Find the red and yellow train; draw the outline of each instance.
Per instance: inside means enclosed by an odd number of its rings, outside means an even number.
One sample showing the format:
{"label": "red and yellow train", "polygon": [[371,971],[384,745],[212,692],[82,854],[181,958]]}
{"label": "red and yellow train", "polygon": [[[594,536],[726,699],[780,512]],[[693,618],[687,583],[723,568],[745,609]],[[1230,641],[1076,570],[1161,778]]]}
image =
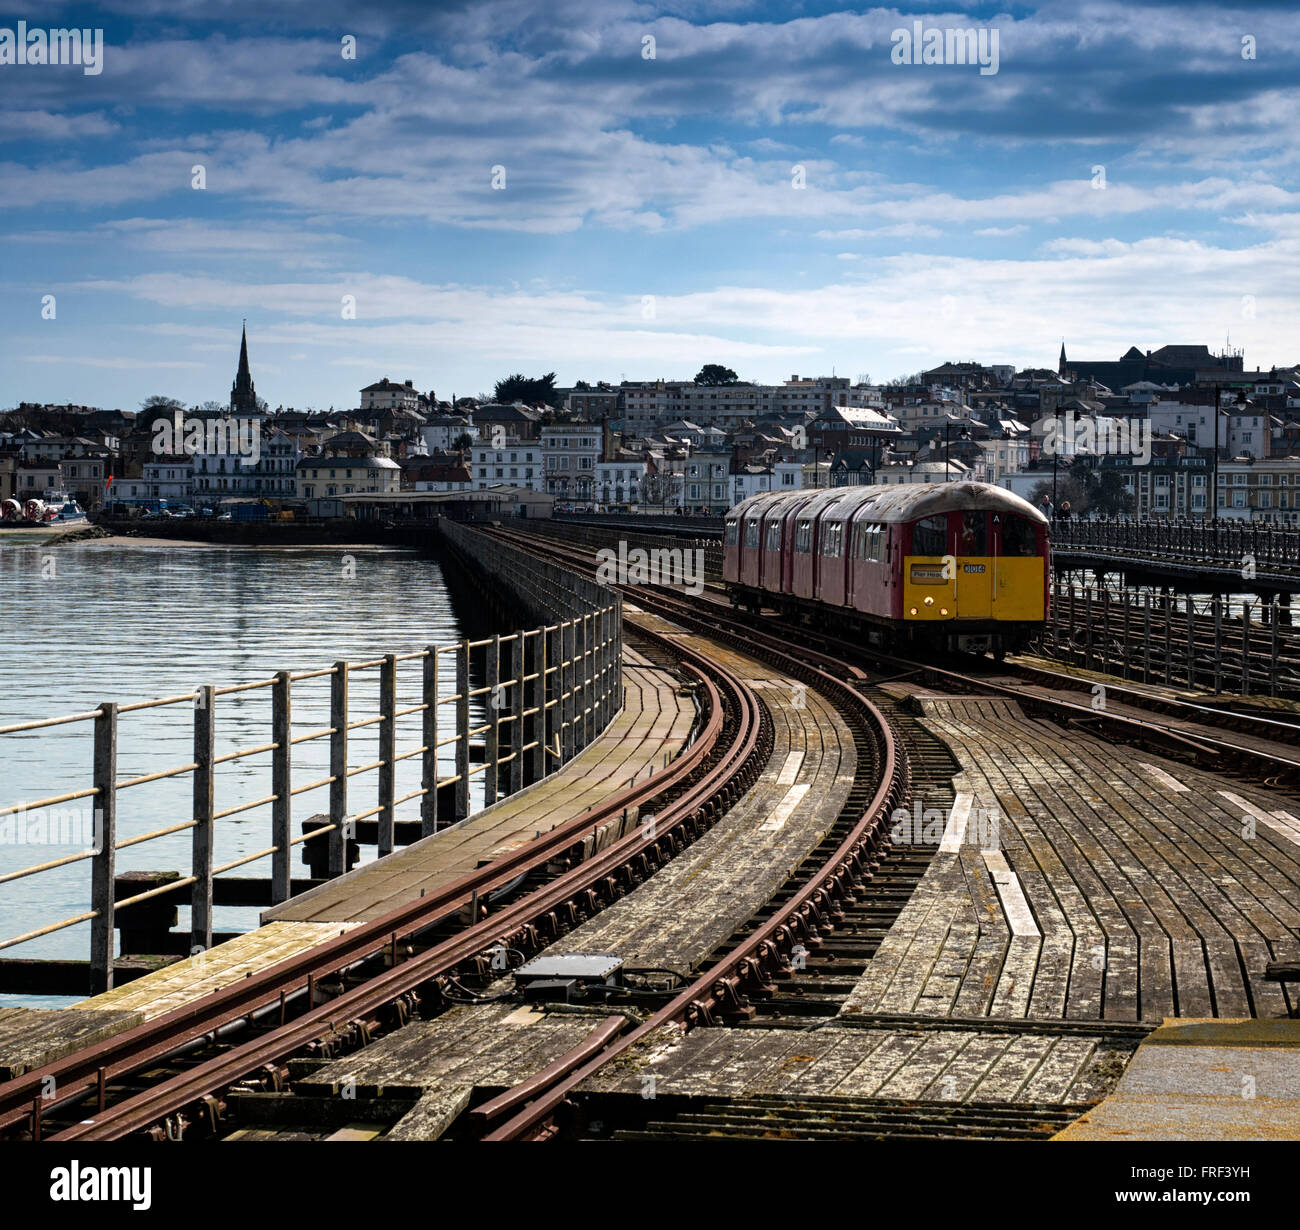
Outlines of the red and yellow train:
{"label": "red and yellow train", "polygon": [[1045,621],[1048,598],[1047,518],[1024,499],[1005,489],[972,481],[947,483],[847,487],[756,495],[736,506],[726,517],[723,575],[733,604],[757,610],[765,606],[820,626],[858,633],[877,645],[905,644],[1001,654],[1019,647]]}

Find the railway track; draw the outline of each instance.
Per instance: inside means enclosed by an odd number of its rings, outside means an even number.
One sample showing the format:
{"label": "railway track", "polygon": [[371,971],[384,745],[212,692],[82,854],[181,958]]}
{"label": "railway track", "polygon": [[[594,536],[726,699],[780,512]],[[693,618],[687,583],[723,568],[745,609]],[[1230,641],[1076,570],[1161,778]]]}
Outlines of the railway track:
{"label": "railway track", "polygon": [[[1266,785],[1288,789],[1300,788],[1300,723],[1154,694],[1133,684],[1107,681],[1102,701],[1098,704],[1093,681],[1040,667],[974,658],[922,662],[802,625],[792,625],[772,616],[752,615],[733,610],[722,587],[710,585],[701,596],[717,626],[746,630],[761,643],[776,644],[796,636],[804,644],[817,647],[826,662],[851,663],[884,679],[905,677],[960,693],[980,692],[1004,697],[1055,720],[1095,728],[1116,742],[1140,744],[1213,771],[1229,772]],[[587,550],[542,539],[555,559],[573,567],[591,566]],[[1050,695],[1052,691],[1071,693],[1092,692],[1085,701]],[[522,540],[538,545],[539,536],[524,534]],[[642,602],[647,590],[636,586],[637,601]],[[873,699],[880,703],[882,693],[872,692]]]}
{"label": "railway track", "polygon": [[[857,754],[857,781],[827,840],[803,863],[766,911],[738,933],[699,975],[647,1020],[625,1032],[611,1020],[583,1044],[536,1075],[470,1113],[485,1129],[484,1140],[546,1139],[558,1132],[556,1117],[571,1090],[653,1032],[670,1023],[688,1029],[722,1020],[743,1020],[793,972],[789,955],[797,943],[805,952],[816,952],[839,927],[864,887],[873,883],[880,871],[886,845],[889,814],[910,794],[911,780],[907,751],[889,718],[862,690],[863,672],[824,652],[774,636],[756,637],[749,627],[734,620],[719,620],[715,611],[671,594],[635,586],[635,605],[769,662],[827,695],[853,731]],[[595,571],[591,556],[497,529],[497,535],[542,551],[567,566]]]}
{"label": "railway track", "polygon": [[[236,987],[179,1012],[116,1040],[0,1086],[0,1130],[65,1141],[146,1136],[159,1139],[220,1133],[225,1093],[282,1089],[293,1056],[318,1059],[349,1052],[422,1010],[436,1009],[450,975],[467,968],[486,974],[486,954],[497,942],[526,952],[576,924],[595,907],[590,882],[604,883],[606,899],[630,889],[679,843],[680,814],[699,799],[698,785],[682,799],[663,800],[666,773],[636,803],[656,797],[656,837],[637,850],[635,836],[506,906],[488,919],[431,943],[427,923],[433,911],[465,907],[466,895],[521,876],[554,859],[565,838],[550,833],[545,852],[530,842],[503,868],[482,868],[489,880],[453,885],[415,918],[391,916],[311,953],[309,982],[286,996],[285,982],[303,973],[275,967],[256,978],[257,987]],[[791,967],[790,952],[797,944],[817,949],[877,874],[889,811],[907,792],[908,760],[884,714],[842,677],[845,663],[814,651],[790,652],[790,646],[773,637],[764,656],[813,685],[837,694],[837,702],[855,713],[860,779],[824,859],[811,858],[771,905],[706,972],[642,1028],[655,1028],[659,1017],[695,1024],[747,1014],[750,993],[760,1000]],[[747,740],[750,775],[729,778],[708,817],[691,814],[697,832],[744,791],[772,738],[764,709],[728,672],[662,638],[687,659],[710,693],[710,731],[726,690]],[[594,1053],[604,1062],[636,1041],[639,1029],[617,1039],[621,1017],[597,1029],[587,1044],[537,1078],[552,1099],[562,1102],[564,1079]],[[702,619],[677,600],[637,593],[644,606],[717,637],[719,631],[710,615]],[[535,1134],[550,1118],[530,1089],[527,1127],[511,1120],[488,1138]],[[635,801],[627,791],[581,821],[580,832]],[[61,1095],[49,1103],[27,1102],[27,1095],[52,1076]],[[382,935],[387,942],[339,970],[340,952],[362,953]],[[490,1111],[497,1119],[522,1103],[505,1094]],[[749,631],[735,627],[722,637],[749,648]],[[896,882],[878,892],[902,902]],[[264,1001],[250,1013],[243,1010],[261,993]],[[317,1007],[314,1000],[323,991],[334,997]],[[221,1031],[243,1026],[232,1042]],[[709,742],[702,737],[691,751],[697,755]],[[669,771],[681,777],[680,760]]]}
{"label": "railway track", "polygon": [[[771,720],[751,689],[726,668],[647,630],[644,635],[697,682],[704,718],[695,743],[660,773],[611,797],[600,806],[432,894],[213,994],[102,1042],[0,1085],[0,1137],[77,1141],[144,1137],[173,1139],[220,1132],[227,1090],[281,1089],[292,1056],[325,1057],[345,1053],[408,1021],[418,1011],[436,1011],[456,974],[486,970],[490,950],[500,943],[525,953],[542,947],[571,925],[634,887],[677,849],[707,829],[752,784],[771,750]],[[626,809],[655,801],[654,828],[640,828],[581,862],[583,839]],[[486,917],[460,924],[460,915],[493,898],[499,903]]]}
{"label": "railway track", "polygon": [[[902,675],[948,690],[1004,695],[1059,721],[1100,726],[1104,737],[1155,746],[1164,753],[1198,761],[1234,758],[1235,767],[1275,785],[1294,780],[1297,762],[1278,747],[1277,735],[1287,736],[1289,724],[1248,714],[1216,712],[1214,722],[1236,730],[1265,730],[1270,738],[1238,733],[1231,739],[1208,733],[1204,720],[1189,734],[1201,707],[1159,697],[1166,720],[1141,709],[1148,696],[1115,689],[1138,713],[1118,713],[1025,687],[1030,678],[1059,687],[1066,681],[1053,672],[985,664],[961,670],[907,660],[765,617],[738,615],[715,593],[670,617],[714,629],[710,635],[741,636],[748,652],[764,656],[791,642],[803,644],[802,656],[820,658],[821,668],[853,679],[856,691],[881,699],[860,664],[867,664],[886,678]],[[1082,1107],[921,1105],[910,1101],[889,1107],[872,1098],[855,1107],[834,1098],[812,1107],[806,1099],[727,1100],[713,1104],[696,1102],[639,1124],[615,1126],[613,1139],[819,1138],[854,1139],[911,1134],[922,1140],[969,1137],[1042,1139],[1077,1115]],[[809,1018],[834,1013],[899,908],[886,900],[891,886],[905,902],[930,852],[901,848],[894,878],[886,854],[877,853],[871,876],[840,905],[829,939],[839,951],[819,942],[802,969],[751,990],[727,1022],[734,1025],[807,1024]],[[512,1111],[511,1118],[486,1134],[486,1139],[544,1139],[561,1133],[561,1111],[569,1094],[660,1026],[673,1022],[687,1029],[710,1019],[691,1016],[692,1000],[726,969],[727,956],[720,951],[717,963],[638,1029],[586,1045],[476,1112],[487,1122]],[[783,897],[797,898],[803,867],[765,909],[724,947],[730,951],[748,935],[763,935],[766,916],[784,917]],[[582,553],[565,546],[539,548],[570,566],[583,566]],[[645,608],[663,610],[663,593],[637,587],[634,601]],[[1150,1026],[1116,1027],[1104,1023],[1103,1033],[1130,1033],[1133,1047]],[[1077,1022],[1025,1022],[1047,1033],[1072,1030]],[[591,1138],[611,1139],[609,1125],[602,1120]],[[583,1137],[582,1116],[575,1115],[568,1134]],[[862,900],[862,915],[851,914]]]}
{"label": "railway track", "polygon": [[[486,1127],[508,1114],[512,1117],[487,1131],[485,1140],[532,1139],[702,1140],[707,1139],[877,1139],[888,1137],[927,1139],[1044,1139],[1074,1119],[1084,1107],[1042,1104],[963,1104],[859,1099],[753,1098],[659,1104],[652,1120],[632,1102],[586,1098],[571,1108],[569,1094],[665,1024],[688,1028],[722,1022],[737,1028],[806,1027],[837,1012],[925,870],[934,851],[926,847],[878,848],[869,875],[860,877],[796,968],[782,968],[776,977],[748,985],[723,1014],[697,1014],[698,996],[713,989],[738,947],[787,914],[788,903],[797,900],[803,883],[834,858],[827,848],[843,839],[839,823],[768,904],[710,958],[716,963],[630,1034],[610,1023],[610,1038],[594,1038],[541,1073],[470,1113]],[[951,779],[956,766],[945,746],[899,710],[890,715],[909,763],[909,781],[932,805],[945,790],[951,803]],[[680,622],[700,625],[725,640],[739,635],[748,652],[767,657],[792,641],[787,627],[775,632],[712,605],[669,600]],[[896,704],[888,694],[875,691],[854,661],[854,646],[802,633],[802,655],[853,679],[858,694],[869,692],[876,703]],[[1017,1024],[1047,1034],[1085,1030],[1107,1036],[1120,1035],[1131,1049],[1150,1027],[1035,1020]],[[667,614],[663,592],[637,588],[635,604]],[[541,548],[569,566],[582,566],[582,558],[570,549]],[[855,1024],[890,1024],[862,1019]]]}
{"label": "railway track", "polygon": [[[456,884],[413,915],[386,919],[248,980],[257,986],[232,988],[122,1038],[0,1086],[0,1132],[65,1140],[219,1134],[226,1090],[281,1089],[294,1056],[319,1059],[346,1052],[421,1012],[437,1011],[450,977],[485,972],[485,956],[496,943],[533,951],[636,883],[743,792],[743,774],[724,775],[748,745],[747,764],[761,762],[763,707],[741,681],[666,637],[659,647],[682,658],[708,698],[709,734],[691,749],[697,760],[613,799],[568,832],[559,830]],[[952,757],[868,675],[920,674],[930,683],[965,691],[1002,691],[1071,720],[1097,720],[1091,705],[1032,696],[1004,677],[1022,668],[998,665],[998,676],[902,660],[808,629],[734,612],[716,593],[695,601],[637,585],[635,605],[764,659],[827,694],[852,721],[861,777],[829,835],[762,910],[709,957],[706,968],[635,1028],[621,1015],[604,1021],[580,1047],[470,1114],[483,1139],[543,1139],[557,1134],[570,1091],[664,1024],[802,1025],[835,1012],[929,864],[930,848],[886,846],[888,813],[920,788],[931,803],[951,787]],[[881,1106],[830,1110],[759,1102],[750,1108],[695,1108],[696,1122],[675,1115],[646,1129],[655,1139],[707,1136],[879,1135],[906,1120]],[[499,891],[573,854],[574,839],[600,818],[656,798],[656,836],[647,842],[634,834],[599,856],[509,900],[489,919],[464,927],[446,921],[477,892]],[[929,1121],[920,1106],[918,1137],[1046,1133],[1032,1121],[1040,1110],[1057,1127],[1055,1108],[1029,1107],[1021,1119],[946,1106]],[[1138,741],[1159,729],[1183,755],[1229,749],[1286,774],[1268,754],[1223,740],[1195,739],[1157,722],[1110,715],[1108,723]],[[570,567],[593,568],[589,553],[505,530],[497,533]],[[61,1096],[43,1102],[35,1091],[52,1075]],[[1057,686],[1087,687],[1087,682],[1039,670]],[[1220,726],[1258,719],[1214,710]],[[702,749],[730,740],[706,768]],[[720,790],[700,808],[704,780]],[[808,954],[801,963],[789,959],[797,944]],[[1182,706],[1160,697],[1181,718]]]}

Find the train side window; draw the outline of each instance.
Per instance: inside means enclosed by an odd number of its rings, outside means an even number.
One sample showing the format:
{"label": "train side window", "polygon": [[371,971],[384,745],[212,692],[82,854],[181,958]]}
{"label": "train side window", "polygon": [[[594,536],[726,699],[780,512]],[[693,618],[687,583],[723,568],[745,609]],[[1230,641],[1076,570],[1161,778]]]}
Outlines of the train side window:
{"label": "train side window", "polygon": [[948,553],[947,515],[937,515],[917,521],[913,527],[912,551],[913,555],[930,556],[942,556]]}
{"label": "train side window", "polygon": [[812,521],[799,521],[797,525],[795,540],[795,552],[808,554],[810,550]]}
{"label": "train side window", "polygon": [[821,554],[825,557],[832,558],[840,558],[843,529],[843,523],[835,522],[824,526]]}
{"label": "train side window", "polygon": [[757,518],[746,521],[744,542],[746,548],[757,548],[759,541],[759,523]]}
{"label": "train side window", "polygon": [[858,536],[858,542],[856,554],[857,558],[866,561],[879,561],[882,557],[882,526],[874,524],[861,524],[856,527]]}
{"label": "train side window", "polygon": [[769,523],[768,527],[766,549],[769,551],[779,551],[781,544],[782,522],[780,519]]}
{"label": "train side window", "polygon": [[734,520],[727,520],[725,530],[725,545],[733,547],[737,545],[738,539],[738,521]]}
{"label": "train side window", "polygon": [[869,559],[875,562],[879,562],[883,559],[884,545],[887,534],[886,526],[874,525],[870,527],[870,550]]}
{"label": "train side window", "polygon": [[870,536],[873,527],[865,523],[858,523],[854,525],[853,534],[852,557],[859,560],[870,560],[871,540]]}
{"label": "train side window", "polygon": [[1001,551],[1004,556],[1014,556],[1030,557],[1038,555],[1037,536],[1037,526],[1023,517],[1008,515],[1003,518],[1001,529]]}

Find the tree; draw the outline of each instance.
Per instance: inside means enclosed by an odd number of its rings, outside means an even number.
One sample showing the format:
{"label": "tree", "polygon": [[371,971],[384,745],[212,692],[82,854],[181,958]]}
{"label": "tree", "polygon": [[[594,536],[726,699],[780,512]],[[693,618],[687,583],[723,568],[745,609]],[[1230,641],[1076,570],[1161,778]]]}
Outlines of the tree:
{"label": "tree", "polygon": [[555,387],[556,373],[552,372],[537,378],[529,378],[520,373],[514,374],[498,382],[495,387],[495,400],[500,403],[510,403],[518,401],[528,405],[539,405],[558,406],[559,397]]}
{"label": "tree", "polygon": [[705,364],[694,378],[694,384],[705,386],[733,385],[739,382],[736,372],[729,368],[718,364]]}
{"label": "tree", "polygon": [[474,443],[474,437],[468,432],[461,432],[453,442],[453,448],[462,451],[468,450],[472,448]]}
{"label": "tree", "polygon": [[656,471],[648,474],[643,478],[640,485],[641,498],[646,507],[658,505],[663,508],[672,503],[677,484],[675,475],[666,471]]}
{"label": "tree", "polygon": [[1123,474],[1116,470],[1106,469],[1101,472],[1096,488],[1090,492],[1091,506],[1093,510],[1101,514],[1111,516],[1130,513],[1134,510],[1135,502],[1134,497],[1127,489]]}
{"label": "tree", "polygon": [[1081,483],[1085,494],[1085,506],[1092,512],[1104,515],[1116,515],[1132,511],[1134,500],[1127,490],[1123,474],[1116,469],[1103,467],[1097,468],[1084,458],[1078,458],[1071,464],[1070,475]]}
{"label": "tree", "polygon": [[[1084,483],[1070,471],[1059,470],[1056,482],[1056,496],[1058,508],[1068,502],[1070,506],[1069,511],[1072,516],[1082,516],[1089,507],[1089,499]],[[1052,493],[1053,481],[1049,478],[1034,486],[1027,497],[1029,502],[1037,508],[1043,509],[1045,500],[1050,504]]]}
{"label": "tree", "polygon": [[141,409],[145,411],[162,408],[171,409],[184,407],[184,402],[180,399],[162,395],[150,395],[141,402]]}

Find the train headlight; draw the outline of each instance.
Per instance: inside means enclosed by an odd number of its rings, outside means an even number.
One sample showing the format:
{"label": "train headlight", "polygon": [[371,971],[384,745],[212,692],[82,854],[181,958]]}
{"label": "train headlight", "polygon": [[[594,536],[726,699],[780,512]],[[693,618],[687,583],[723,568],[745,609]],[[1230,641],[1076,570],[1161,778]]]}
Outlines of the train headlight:
{"label": "train headlight", "polygon": [[931,595],[924,598],[924,605],[928,607],[934,605],[934,599]]}
{"label": "train headlight", "polygon": [[941,616],[947,616],[949,613],[948,608],[944,607],[940,607],[940,612]]}
{"label": "train headlight", "polygon": [[910,614],[915,617],[918,613],[918,608],[914,606],[910,608]]}

